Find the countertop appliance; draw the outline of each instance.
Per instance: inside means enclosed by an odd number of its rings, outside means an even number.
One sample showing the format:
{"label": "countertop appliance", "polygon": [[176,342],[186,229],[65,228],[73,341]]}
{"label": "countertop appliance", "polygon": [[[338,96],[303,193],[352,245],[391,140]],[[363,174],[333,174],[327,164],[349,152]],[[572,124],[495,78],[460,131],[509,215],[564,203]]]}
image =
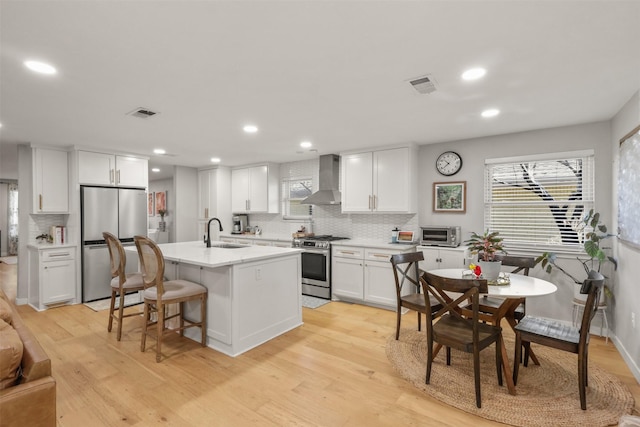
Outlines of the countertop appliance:
{"label": "countertop appliance", "polygon": [[458,247],[461,242],[461,226],[423,226],[421,229],[421,237],[420,244],[424,246]]}
{"label": "countertop appliance", "polygon": [[293,239],[292,247],[296,248],[300,248],[304,250],[301,255],[302,273],[302,294],[327,299],[331,299],[331,241],[349,239],[345,237],[339,237],[328,235],[316,235],[316,236],[297,238]]}
{"label": "countertop appliance", "polygon": [[[86,302],[110,297],[111,293],[110,283],[111,279],[109,251],[102,234],[106,230],[117,236],[124,246],[134,245],[133,236],[138,235],[146,236],[147,230],[147,192],[143,189],[97,187],[81,186],[81,212],[82,266],[82,301]],[[138,270],[138,260],[137,253],[127,251],[127,272],[134,272]]]}
{"label": "countertop appliance", "polygon": [[240,234],[244,233],[249,224],[248,215],[244,214],[233,215],[232,219],[233,225],[232,229],[231,234]]}

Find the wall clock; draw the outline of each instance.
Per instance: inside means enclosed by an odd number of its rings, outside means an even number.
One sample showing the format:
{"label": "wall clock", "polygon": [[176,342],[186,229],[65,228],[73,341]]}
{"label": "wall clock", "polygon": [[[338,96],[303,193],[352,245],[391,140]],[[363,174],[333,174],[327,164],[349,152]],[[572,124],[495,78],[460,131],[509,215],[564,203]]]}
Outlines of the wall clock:
{"label": "wall clock", "polygon": [[459,172],[462,166],[462,160],[459,154],[452,151],[448,151],[443,153],[437,158],[436,163],[436,167],[439,173],[445,176],[451,176]]}

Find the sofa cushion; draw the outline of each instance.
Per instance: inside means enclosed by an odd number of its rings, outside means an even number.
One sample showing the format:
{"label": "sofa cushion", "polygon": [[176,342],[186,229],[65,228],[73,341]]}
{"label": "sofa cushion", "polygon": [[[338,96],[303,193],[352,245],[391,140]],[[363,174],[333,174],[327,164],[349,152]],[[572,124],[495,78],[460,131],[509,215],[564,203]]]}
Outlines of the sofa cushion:
{"label": "sofa cushion", "polygon": [[1,298],[0,299],[0,319],[5,321],[6,323],[11,324],[12,322],[12,309],[9,303],[5,299]]}
{"label": "sofa cushion", "polygon": [[16,330],[4,320],[0,320],[0,390],[12,386],[17,383],[20,377],[19,373],[19,369],[23,354],[23,344]]}

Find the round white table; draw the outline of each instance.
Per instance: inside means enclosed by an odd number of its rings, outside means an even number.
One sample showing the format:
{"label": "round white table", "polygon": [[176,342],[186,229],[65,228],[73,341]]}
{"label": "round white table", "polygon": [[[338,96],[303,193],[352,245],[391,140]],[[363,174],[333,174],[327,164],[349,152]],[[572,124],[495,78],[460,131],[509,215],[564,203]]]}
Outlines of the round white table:
{"label": "round white table", "polygon": [[[505,285],[488,285],[487,291],[487,295],[504,298],[504,301],[497,310],[493,311],[489,311],[483,314],[482,320],[491,322],[495,325],[499,326],[503,318],[507,320],[512,329],[516,326],[516,321],[514,315],[515,310],[526,298],[542,296],[551,294],[557,291],[557,286],[545,280],[524,275],[511,273],[509,276],[510,283]],[[436,269],[427,271],[438,276],[455,279],[471,279],[475,277],[471,275],[462,274],[468,270],[460,269]],[[503,340],[502,341],[502,361],[504,374],[510,394],[516,395],[512,374]],[[529,353],[534,363],[539,365],[537,358],[533,352]]]}

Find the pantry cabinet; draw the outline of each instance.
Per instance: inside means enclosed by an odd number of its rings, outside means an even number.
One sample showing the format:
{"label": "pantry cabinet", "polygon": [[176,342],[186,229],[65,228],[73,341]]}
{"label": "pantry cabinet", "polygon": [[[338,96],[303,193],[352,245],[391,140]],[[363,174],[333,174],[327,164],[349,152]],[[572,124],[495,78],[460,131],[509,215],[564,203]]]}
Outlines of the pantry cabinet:
{"label": "pantry cabinet", "polygon": [[233,213],[278,213],[279,209],[278,173],[278,169],[277,165],[269,164],[235,169],[231,170],[231,207]]}
{"label": "pantry cabinet", "polygon": [[375,151],[343,154],[341,162],[341,177],[342,213],[415,213],[416,209],[417,189],[417,154],[414,147],[401,147]]}
{"label": "pantry cabinet", "polygon": [[[219,218],[222,223],[224,228],[227,229],[231,227],[231,182],[231,172],[229,168],[223,167],[212,168],[199,170],[198,173],[198,236],[205,236],[207,231],[207,224],[210,219],[215,217]],[[218,223],[213,223],[211,228],[212,236],[212,240],[217,240],[218,236]]]}
{"label": "pantry cabinet", "polygon": [[85,151],[78,151],[78,175],[79,183],[85,185],[92,185],[115,186],[145,188],[148,186],[148,160],[143,158]]}
{"label": "pantry cabinet", "polygon": [[68,213],[69,209],[69,183],[68,152],[59,150],[39,148],[34,148],[32,152],[33,191],[32,208],[31,212],[36,214],[45,213]]}
{"label": "pantry cabinet", "polygon": [[[345,246],[333,244],[332,249],[332,299],[350,301],[395,310],[397,305],[394,274],[389,258],[394,254],[410,252],[414,252],[414,247],[387,249],[369,247]],[[411,291],[407,287],[406,292]]]}
{"label": "pantry cabinet", "polygon": [[35,309],[41,311],[55,305],[71,302],[76,299],[76,246],[55,246],[49,245],[42,247],[35,245],[29,245],[29,277],[28,302]]}
{"label": "pantry cabinet", "polygon": [[420,268],[425,271],[437,269],[452,268],[466,268],[468,249],[465,247],[460,247],[452,248],[428,246],[418,246],[415,251],[422,251],[424,256],[424,261],[420,261]]}

